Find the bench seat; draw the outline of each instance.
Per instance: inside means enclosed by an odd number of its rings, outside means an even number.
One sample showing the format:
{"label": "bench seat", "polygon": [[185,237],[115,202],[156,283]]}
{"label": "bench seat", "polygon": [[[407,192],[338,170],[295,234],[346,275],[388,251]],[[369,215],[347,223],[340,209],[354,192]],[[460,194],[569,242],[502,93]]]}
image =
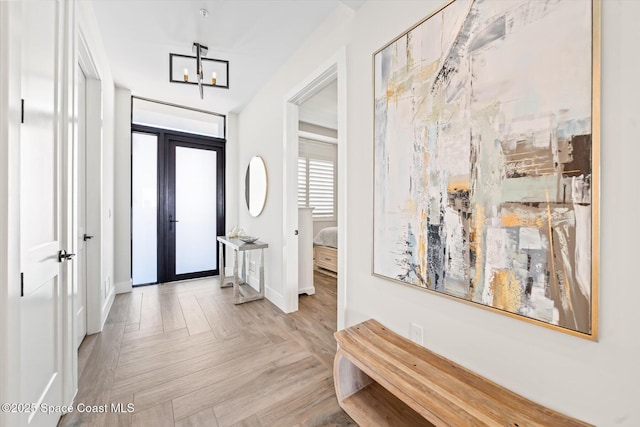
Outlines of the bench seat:
{"label": "bench seat", "polygon": [[500,386],[425,348],[391,331],[373,319],[334,333],[339,347],[334,362],[334,378],[337,397],[342,408],[361,426],[490,426],[509,427],[590,426],[585,423],[544,407]]}

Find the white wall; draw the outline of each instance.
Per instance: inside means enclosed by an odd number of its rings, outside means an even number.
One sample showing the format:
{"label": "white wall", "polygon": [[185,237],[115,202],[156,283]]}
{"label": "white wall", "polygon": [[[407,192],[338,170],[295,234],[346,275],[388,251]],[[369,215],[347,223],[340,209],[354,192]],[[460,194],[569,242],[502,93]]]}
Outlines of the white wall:
{"label": "white wall", "polygon": [[131,273],[131,229],[130,225],[131,203],[131,91],[127,89],[116,87],[115,92],[115,115],[114,178],[114,278],[116,293],[130,292],[132,288]]}
{"label": "white wall", "polygon": [[330,57],[345,43],[351,30],[349,24],[355,13],[346,6],[340,5],[329,17],[296,52],[288,62],[242,111],[239,116],[239,135],[240,139],[239,166],[240,193],[244,193],[244,174],[251,157],[255,155],[262,156],[266,165],[268,181],[268,189],[266,203],[262,214],[256,218],[250,216],[243,199],[239,208],[239,223],[248,234],[257,236],[271,246],[265,252],[265,282],[268,299],[283,308],[283,236],[282,229],[283,207],[283,151],[283,119],[284,97],[298,83],[312,73]]}
{"label": "white wall", "polygon": [[640,28],[635,21],[640,14],[640,2],[621,0],[603,1],[602,26],[602,167],[600,290],[600,342],[588,341],[371,276],[373,161],[372,53],[443,4],[441,0],[426,1],[368,1],[354,16],[341,7],[300,48],[277,74],[240,114],[240,165],[246,165],[252,155],[263,155],[269,174],[269,193],[264,213],[254,220],[240,204],[240,223],[252,234],[259,235],[272,246],[267,252],[266,277],[268,287],[277,292],[282,290],[282,179],[283,97],[342,45],[347,45],[348,184],[347,227],[349,245],[347,251],[347,326],[373,317],[407,337],[410,322],[424,325],[427,347],[541,404],[599,426],[640,426],[640,410],[635,400],[640,379],[640,341],[638,337],[640,287],[636,286],[637,243],[640,239],[639,228],[628,223],[640,209],[640,196],[633,188],[640,147],[637,143],[640,89],[635,77],[640,75],[640,59],[633,53],[640,36]]}
{"label": "white wall", "polygon": [[[239,170],[245,170],[247,165],[240,166],[238,162],[239,146],[238,123],[238,114],[228,114],[226,124],[226,138],[227,142],[225,146],[225,223],[225,232],[227,233],[237,225],[239,220],[238,215],[239,208],[244,207],[244,185],[240,186],[240,182],[244,183],[244,173],[241,181],[238,180]],[[232,275],[232,263],[233,251],[227,247],[226,254],[226,275]]]}
{"label": "white wall", "polygon": [[[337,130],[301,121],[299,121],[299,130],[301,131],[308,132],[329,137],[333,138],[337,138]],[[302,108],[303,103],[300,108]],[[336,108],[337,110],[337,103]]]}
{"label": "white wall", "polygon": [[[100,197],[98,202],[99,206],[99,232],[93,242],[100,245],[99,276],[100,283],[91,282],[87,283],[88,290],[89,308],[87,329],[89,334],[100,331],[108,315],[115,294],[114,281],[114,265],[113,261],[114,249],[114,136],[115,122],[114,118],[115,98],[115,88],[107,56],[102,41],[98,25],[91,2],[77,2],[78,23],[80,32],[84,35],[100,80],[102,101],[100,106],[102,118],[100,131],[94,135],[88,128],[87,150],[98,154]],[[98,171],[88,169],[88,174],[98,174]],[[95,233],[92,229],[87,231]],[[90,99],[87,104],[92,104]]]}

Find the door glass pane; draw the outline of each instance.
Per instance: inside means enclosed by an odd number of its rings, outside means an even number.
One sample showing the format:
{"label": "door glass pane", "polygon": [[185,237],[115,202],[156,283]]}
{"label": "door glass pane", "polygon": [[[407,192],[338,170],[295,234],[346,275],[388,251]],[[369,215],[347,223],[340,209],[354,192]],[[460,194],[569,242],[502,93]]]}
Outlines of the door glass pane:
{"label": "door glass pane", "polygon": [[216,205],[217,201],[216,192],[217,187],[216,182],[217,159],[215,151],[177,146],[175,156],[175,219],[179,221],[176,225],[176,275],[181,274],[212,270],[217,268],[216,250],[217,218]]}
{"label": "door glass pane", "polygon": [[133,132],[132,137],[132,275],[133,285],[152,283],[157,282],[157,204],[158,198],[157,193],[158,135]]}

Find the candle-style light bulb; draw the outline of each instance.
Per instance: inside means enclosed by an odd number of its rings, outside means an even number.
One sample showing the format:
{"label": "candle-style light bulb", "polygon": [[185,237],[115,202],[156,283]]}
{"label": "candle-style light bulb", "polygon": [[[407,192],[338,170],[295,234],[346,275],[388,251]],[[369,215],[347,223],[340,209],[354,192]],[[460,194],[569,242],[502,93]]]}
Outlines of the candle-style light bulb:
{"label": "candle-style light bulb", "polygon": [[217,80],[217,74],[214,70],[214,72],[212,72],[211,81],[212,81],[212,85],[214,85],[215,87]]}
{"label": "candle-style light bulb", "polygon": [[188,73],[188,69],[186,68],[184,68],[184,75],[183,77],[185,82],[187,82],[189,79]]}

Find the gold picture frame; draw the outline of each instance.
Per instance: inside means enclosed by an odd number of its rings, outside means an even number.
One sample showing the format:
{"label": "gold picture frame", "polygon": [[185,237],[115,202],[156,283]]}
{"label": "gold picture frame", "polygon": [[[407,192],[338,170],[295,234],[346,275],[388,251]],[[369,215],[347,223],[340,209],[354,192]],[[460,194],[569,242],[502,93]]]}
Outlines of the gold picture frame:
{"label": "gold picture frame", "polygon": [[586,339],[597,340],[598,329],[600,188],[600,118],[601,0],[563,0],[543,9],[537,0],[498,1],[451,0],[373,54],[374,94],[374,189],[372,275],[377,276]]}

